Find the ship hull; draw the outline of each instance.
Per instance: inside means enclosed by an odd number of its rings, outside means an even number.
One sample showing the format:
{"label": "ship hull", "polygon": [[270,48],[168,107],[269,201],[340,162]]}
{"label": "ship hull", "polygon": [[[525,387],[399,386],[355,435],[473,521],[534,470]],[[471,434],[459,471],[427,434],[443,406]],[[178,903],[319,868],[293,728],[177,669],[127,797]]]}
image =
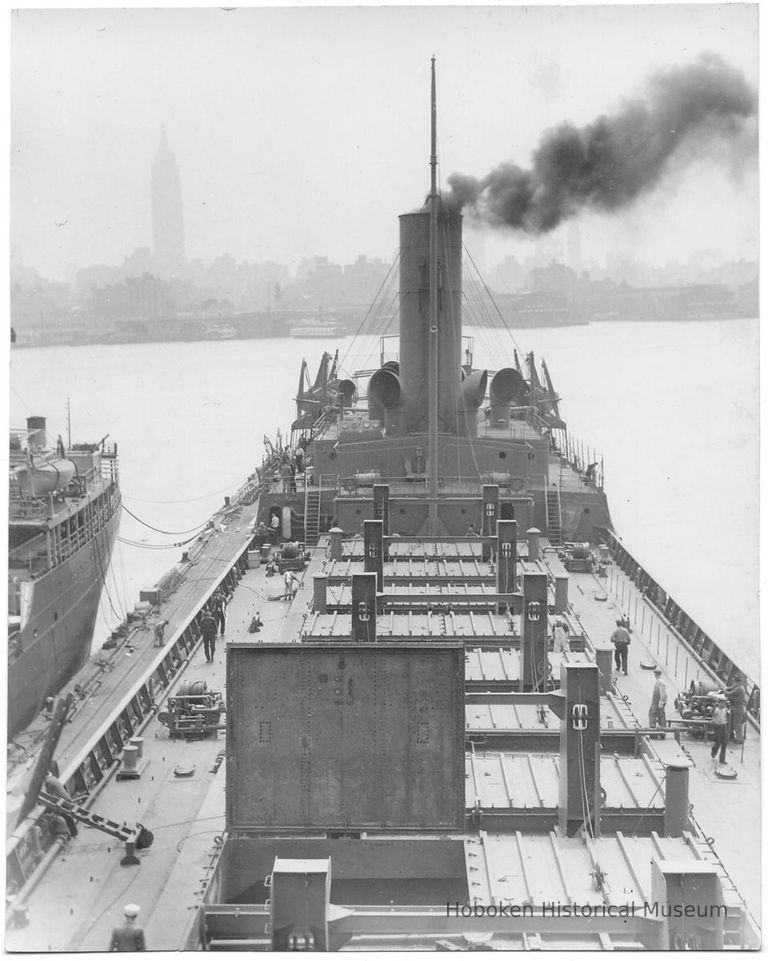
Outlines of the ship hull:
{"label": "ship hull", "polygon": [[105,526],[82,548],[58,566],[31,582],[30,614],[19,636],[18,655],[9,657],[8,678],[8,734],[9,740],[30,723],[47,698],[59,692],[88,658],[105,577],[119,525],[120,505],[118,500],[117,508]]}

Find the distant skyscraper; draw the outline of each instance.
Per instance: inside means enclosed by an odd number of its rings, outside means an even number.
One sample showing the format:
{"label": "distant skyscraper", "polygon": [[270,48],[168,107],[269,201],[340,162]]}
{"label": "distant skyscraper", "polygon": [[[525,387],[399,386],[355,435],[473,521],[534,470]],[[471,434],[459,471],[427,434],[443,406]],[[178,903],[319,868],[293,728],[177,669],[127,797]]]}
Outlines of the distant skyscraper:
{"label": "distant skyscraper", "polygon": [[168,144],[164,124],[161,129],[160,144],[152,165],[151,185],[153,234],[153,252],[156,265],[160,272],[169,272],[178,269],[185,261],[181,183],[177,164]]}

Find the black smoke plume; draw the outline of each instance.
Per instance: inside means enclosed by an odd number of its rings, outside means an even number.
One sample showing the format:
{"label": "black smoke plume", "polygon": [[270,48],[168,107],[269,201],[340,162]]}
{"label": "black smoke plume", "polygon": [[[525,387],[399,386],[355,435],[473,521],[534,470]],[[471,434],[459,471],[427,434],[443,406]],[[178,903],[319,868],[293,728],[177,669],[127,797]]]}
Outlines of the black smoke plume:
{"label": "black smoke plume", "polygon": [[494,226],[505,226],[536,234],[547,232],[585,207],[608,212],[627,206],[657,183],[668,168],[673,157],[682,155],[686,148],[702,151],[716,140],[736,138],[746,120],[756,112],[757,98],[742,75],[714,54],[704,54],[691,66],[670,69],[649,79],[645,96],[628,102],[613,116],[603,116],[581,129],[566,123],[545,133],[533,156],[531,169],[525,170],[512,163],[503,163],[481,179],[457,173],[449,177],[450,192],[445,199],[450,206],[467,209],[468,213]]}

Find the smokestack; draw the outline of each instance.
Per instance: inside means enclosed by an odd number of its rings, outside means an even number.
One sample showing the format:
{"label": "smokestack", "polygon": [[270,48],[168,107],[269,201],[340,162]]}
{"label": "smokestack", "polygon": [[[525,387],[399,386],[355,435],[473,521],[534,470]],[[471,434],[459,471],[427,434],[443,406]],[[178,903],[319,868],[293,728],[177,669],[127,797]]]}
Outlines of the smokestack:
{"label": "smokestack", "polygon": [[449,176],[451,192],[446,201],[457,209],[468,208],[472,214],[492,226],[507,227],[533,234],[546,233],[584,208],[611,212],[625,207],[653,188],[668,170],[672,160],[691,147],[691,156],[705,154],[709,145],[718,140],[730,142],[735,150],[746,150],[737,140],[746,120],[756,112],[757,98],[742,74],[711,53],[705,53],[692,66],[671,68],[650,78],[644,97],[629,101],[612,116],[602,116],[581,129],[566,123],[545,133],[533,155],[532,168],[525,170],[510,162],[502,164],[481,179],[460,174]]}
{"label": "smokestack", "polygon": [[[428,424],[428,384],[426,373],[428,369],[429,303],[429,212],[426,210],[400,215],[400,373],[403,401],[406,410],[405,429],[411,431],[426,431]],[[459,389],[461,374],[461,296],[462,222],[461,215],[441,202],[438,211],[438,288],[437,292],[438,348],[438,423],[440,431],[456,434]]]}

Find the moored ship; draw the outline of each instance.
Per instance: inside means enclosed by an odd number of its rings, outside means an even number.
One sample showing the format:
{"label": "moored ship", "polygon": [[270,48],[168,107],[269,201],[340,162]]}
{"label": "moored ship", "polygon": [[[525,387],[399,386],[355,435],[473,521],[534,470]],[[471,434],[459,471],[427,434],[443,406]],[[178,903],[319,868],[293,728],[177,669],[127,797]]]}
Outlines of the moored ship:
{"label": "moored ship", "polygon": [[26,431],[11,432],[9,486],[9,546],[8,737],[13,738],[71,678],[88,657],[101,594],[119,523],[120,506],[119,471],[116,445],[80,444],[66,448],[60,440],[55,451],[47,447],[45,418],[30,417]]}

